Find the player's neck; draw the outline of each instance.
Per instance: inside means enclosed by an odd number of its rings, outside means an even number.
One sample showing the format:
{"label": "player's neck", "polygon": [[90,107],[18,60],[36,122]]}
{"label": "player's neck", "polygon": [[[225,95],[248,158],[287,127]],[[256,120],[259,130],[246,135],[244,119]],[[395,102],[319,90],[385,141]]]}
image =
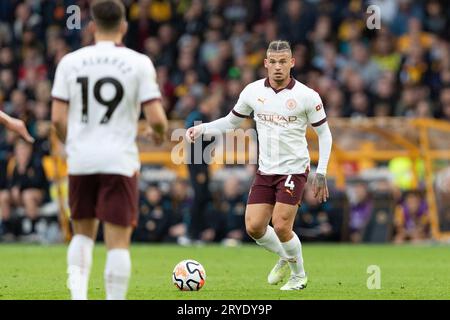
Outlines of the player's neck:
{"label": "player's neck", "polygon": [[276,90],[279,90],[287,87],[291,81],[291,77],[290,76],[288,77],[282,81],[279,82],[274,80],[270,78],[269,79],[269,83],[272,88]]}
{"label": "player's neck", "polygon": [[120,34],[110,34],[100,33],[96,33],[94,36],[95,42],[97,43],[103,41],[108,41],[113,42],[118,45],[121,44],[122,40],[122,35]]}

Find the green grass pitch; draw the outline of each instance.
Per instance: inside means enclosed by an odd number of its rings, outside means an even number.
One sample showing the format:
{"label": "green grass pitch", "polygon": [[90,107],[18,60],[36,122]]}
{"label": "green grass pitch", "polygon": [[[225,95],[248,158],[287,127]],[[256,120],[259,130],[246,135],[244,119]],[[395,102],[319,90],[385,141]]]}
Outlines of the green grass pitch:
{"label": "green grass pitch", "polygon": [[[283,292],[279,290],[281,284],[273,287],[266,282],[267,275],[276,261],[276,256],[255,245],[247,245],[233,248],[212,245],[200,247],[182,247],[174,245],[133,245],[131,249],[132,263],[132,277],[130,281],[128,299],[157,299],[192,300],[217,299],[221,300],[334,299],[450,299],[450,255],[448,246],[440,245],[424,245],[420,246],[312,244],[304,243],[302,248],[309,280],[308,287],[301,291]],[[18,244],[0,244],[0,299],[28,300],[49,299],[69,299],[69,293],[66,287],[66,246],[62,245],[43,246]],[[204,265],[207,275],[205,286],[199,292],[181,292],[172,284],[171,276],[174,265],[184,259],[196,259]],[[93,267],[90,280],[89,299],[104,299],[103,272],[106,251],[103,245],[97,244],[94,253]],[[378,265],[381,271],[381,288],[369,290],[367,286],[367,280],[371,275],[366,272],[369,265]]]}

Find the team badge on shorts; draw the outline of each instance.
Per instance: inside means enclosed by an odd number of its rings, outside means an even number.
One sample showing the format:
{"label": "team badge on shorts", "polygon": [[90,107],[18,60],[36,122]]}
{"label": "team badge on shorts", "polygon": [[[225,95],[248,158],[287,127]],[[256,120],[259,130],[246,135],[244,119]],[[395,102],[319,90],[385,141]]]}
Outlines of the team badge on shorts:
{"label": "team badge on shorts", "polygon": [[288,99],[286,102],[286,106],[289,110],[293,110],[294,109],[297,107],[297,103],[295,99]]}

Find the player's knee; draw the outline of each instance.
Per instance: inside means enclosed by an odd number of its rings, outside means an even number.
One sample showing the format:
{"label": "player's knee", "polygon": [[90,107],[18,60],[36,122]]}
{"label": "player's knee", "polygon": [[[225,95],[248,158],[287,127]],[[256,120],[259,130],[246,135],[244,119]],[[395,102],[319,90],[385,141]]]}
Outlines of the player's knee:
{"label": "player's knee", "polygon": [[292,228],[289,224],[284,222],[285,221],[279,221],[278,223],[274,223],[274,230],[278,237],[283,243],[291,238],[292,232]]}
{"label": "player's knee", "polygon": [[256,224],[252,224],[250,223],[246,225],[246,231],[249,236],[254,239],[258,239],[262,237],[264,234],[264,228]]}
{"label": "player's knee", "polygon": [[105,223],[104,228],[104,233],[105,243],[108,250],[117,249],[128,249],[130,245],[130,241],[132,229],[131,227],[124,227],[107,223]]}

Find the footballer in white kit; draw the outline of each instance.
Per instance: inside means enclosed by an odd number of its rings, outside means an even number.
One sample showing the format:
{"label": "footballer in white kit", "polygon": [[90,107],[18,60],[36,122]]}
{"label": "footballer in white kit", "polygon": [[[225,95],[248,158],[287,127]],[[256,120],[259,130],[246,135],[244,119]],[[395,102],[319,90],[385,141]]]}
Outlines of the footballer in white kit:
{"label": "footballer in white kit", "polygon": [[137,225],[138,211],[138,172],[140,168],[139,156],[136,139],[141,108],[156,142],[163,142],[167,129],[167,119],[160,101],[161,96],[153,64],[148,57],[120,45],[127,29],[124,4],[119,0],[95,0],[90,3],[92,20],[88,27],[94,35],[95,44],[65,55],[57,66],[52,92],[52,122],[58,136],[66,147],[69,177],[69,203],[74,234],[68,249],[68,281],[72,299],[87,299],[88,280],[92,261],[92,252],[97,233],[99,219],[103,222],[105,243],[108,250],[104,275],[107,299],[125,299],[131,270],[131,259],[128,251],[132,230]]}
{"label": "footballer in white kit", "polygon": [[[315,195],[321,202],[326,201],[328,194],[325,175],[331,150],[332,140],[323,105],[318,93],[290,77],[290,69],[296,64],[288,42],[277,40],[269,44],[265,65],[268,70],[268,77],[248,84],[241,93],[236,105],[226,117],[190,128],[186,134],[187,138],[192,141],[202,134],[211,134],[237,128],[244,118],[252,116],[256,124],[258,136],[259,157],[258,161],[259,167],[250,190],[245,217],[247,233],[260,245],[279,255],[280,259],[269,274],[268,279],[269,284],[277,284],[286,276],[288,264],[292,273],[288,281],[280,290],[297,290],[305,288],[307,284],[307,278],[304,268],[300,241],[297,235],[292,231],[296,213],[300,204],[310,169],[310,159],[307,147],[306,132],[308,124],[314,128],[319,138],[319,161],[313,183]],[[268,224],[271,220],[273,227]]]}
{"label": "footballer in white kit", "polygon": [[119,174],[130,177],[134,175],[139,169],[139,155],[136,143],[138,121],[141,110],[141,105],[161,97],[153,64],[148,57],[125,47],[117,45],[112,41],[99,41],[94,45],[82,48],[63,57],[58,66],[52,91],[52,98],[69,103],[69,108],[66,146],[69,174],[92,174],[96,173]]}

